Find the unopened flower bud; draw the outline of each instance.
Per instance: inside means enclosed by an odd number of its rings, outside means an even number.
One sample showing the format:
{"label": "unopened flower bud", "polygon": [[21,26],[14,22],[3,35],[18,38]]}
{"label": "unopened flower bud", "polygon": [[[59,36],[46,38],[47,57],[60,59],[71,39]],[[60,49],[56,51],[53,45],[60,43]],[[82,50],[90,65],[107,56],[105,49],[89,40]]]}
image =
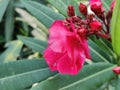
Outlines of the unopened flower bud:
{"label": "unopened flower bud", "polygon": [[106,17],[108,25],[110,25],[110,23],[112,16],[114,5],[115,7],[116,0],[113,0],[112,4],[110,6],[110,10],[107,12]]}
{"label": "unopened flower bud", "polygon": [[95,20],[90,23],[90,27],[92,31],[98,31],[102,29],[102,24],[97,20]]}
{"label": "unopened flower bud", "polygon": [[102,6],[102,2],[98,1],[99,2],[93,2],[91,5],[91,9],[100,19],[104,20],[105,19],[104,12],[104,8]]}
{"label": "unopened flower bud", "polygon": [[120,66],[113,68],[113,70],[112,71],[117,74],[120,74]]}
{"label": "unopened flower bud", "polygon": [[116,1],[117,0],[113,0],[112,4],[111,4],[110,8],[112,11],[115,5]]}
{"label": "unopened flower bud", "polygon": [[78,29],[78,35],[79,35],[83,38],[87,38],[88,30],[85,28],[82,28]]}
{"label": "unopened flower bud", "polygon": [[82,14],[86,16],[88,12],[87,11],[87,6],[81,3],[80,2],[79,9],[79,10]]}
{"label": "unopened flower bud", "polygon": [[75,16],[75,14],[74,7],[71,5],[69,5],[68,8],[67,13],[69,17]]}
{"label": "unopened flower bud", "polygon": [[92,14],[88,14],[87,16],[87,20],[88,24],[89,22],[93,21],[94,17],[94,15]]}
{"label": "unopened flower bud", "polygon": [[96,14],[100,14],[104,12],[104,9],[102,7],[102,3],[100,2],[93,2],[95,3],[91,4],[91,10]]}

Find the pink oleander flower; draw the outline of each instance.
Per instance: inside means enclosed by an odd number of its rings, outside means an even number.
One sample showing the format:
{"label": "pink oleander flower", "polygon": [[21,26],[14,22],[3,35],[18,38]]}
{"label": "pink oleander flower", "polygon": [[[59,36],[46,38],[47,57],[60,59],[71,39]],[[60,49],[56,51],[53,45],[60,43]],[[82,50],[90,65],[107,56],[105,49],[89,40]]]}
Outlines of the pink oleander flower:
{"label": "pink oleander flower", "polygon": [[113,68],[113,72],[117,74],[120,74],[120,66]]}
{"label": "pink oleander flower", "polygon": [[78,73],[81,69],[84,64],[85,60],[85,58],[89,58],[90,59],[91,57],[89,53],[88,43],[86,38],[80,36],[77,32],[77,31],[74,26],[72,22],[70,23],[71,27],[70,29],[69,27],[65,25],[65,21],[63,20],[56,20],[52,25],[49,30],[50,34],[49,33],[48,47],[44,52],[44,57],[47,63],[52,71],[56,70],[60,72],[62,74],[69,74],[74,75]]}

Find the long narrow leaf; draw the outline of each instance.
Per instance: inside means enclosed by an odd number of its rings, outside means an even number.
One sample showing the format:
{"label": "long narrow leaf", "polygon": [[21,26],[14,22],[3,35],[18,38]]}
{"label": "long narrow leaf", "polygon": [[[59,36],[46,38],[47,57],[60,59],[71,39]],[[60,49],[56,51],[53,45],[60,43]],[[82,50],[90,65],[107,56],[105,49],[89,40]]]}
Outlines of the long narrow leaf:
{"label": "long narrow leaf", "polygon": [[22,2],[25,6],[26,9],[35,17],[47,27],[51,27],[50,26],[54,20],[59,19],[64,19],[64,16],[60,14],[56,13],[52,10],[50,8],[46,7],[43,5],[39,3],[32,1],[28,1],[22,0]]}
{"label": "long narrow leaf", "polygon": [[17,40],[18,41],[11,42],[11,43],[7,49],[7,50],[3,52],[0,56],[0,62],[6,62],[11,61],[15,61],[19,55],[22,47],[23,45],[23,43],[21,41]]}
{"label": "long narrow leaf", "polygon": [[[78,7],[80,5],[77,4],[77,0],[57,0],[57,3],[56,0],[46,0],[55,7],[59,12],[65,16],[67,16],[67,6],[69,5],[73,5],[75,7],[75,11],[77,15],[81,15],[80,14]],[[61,8],[61,6],[62,6],[62,7]]]}
{"label": "long narrow leaf", "polygon": [[96,64],[88,65],[84,66],[84,67],[81,72],[77,75],[76,76],[64,75],[57,75],[50,79],[44,81],[40,83],[36,86],[30,89],[33,90],[95,90],[101,86],[102,84],[108,80],[110,80],[113,76],[114,78],[114,73],[112,72],[112,68],[115,66],[107,63],[98,63]]}
{"label": "long narrow leaf", "polygon": [[42,55],[44,50],[47,46],[47,42],[35,39],[29,37],[19,36],[18,37],[19,41],[20,40],[26,45],[34,50],[34,51],[39,52],[40,52]]}
{"label": "long narrow leaf", "polygon": [[0,63],[0,78],[7,77],[7,76],[16,75],[21,73],[25,73],[26,72],[35,70],[39,69],[46,68],[48,67],[44,60],[42,59],[43,60],[39,59],[28,59],[24,60],[20,60],[12,62],[2,63]]}
{"label": "long narrow leaf", "polygon": [[56,72],[52,72],[47,68],[43,68],[45,69],[41,69],[32,71],[19,74],[7,77],[1,78],[0,81],[0,89],[3,90],[24,90],[28,88],[26,87],[29,87],[33,84],[37,82],[39,82],[46,79],[51,76],[55,74],[56,74]]}
{"label": "long narrow leaf", "polygon": [[111,26],[112,28],[111,27],[112,33],[112,42],[113,48],[117,55],[118,54],[120,57],[120,0],[116,0],[116,4],[114,8],[112,20],[111,24],[113,25]]}
{"label": "long narrow leaf", "polygon": [[91,53],[91,55],[94,61],[97,62],[111,62],[111,58],[110,58],[109,54],[105,53],[98,45],[91,40],[89,40],[89,45]]}
{"label": "long narrow leaf", "polygon": [[0,10],[1,8],[0,13],[0,23],[5,12],[7,7],[10,0],[0,0]]}
{"label": "long narrow leaf", "polygon": [[7,42],[11,40],[12,40],[13,36],[14,24],[14,0],[10,0],[10,2],[7,9],[6,13],[5,24],[5,37]]}

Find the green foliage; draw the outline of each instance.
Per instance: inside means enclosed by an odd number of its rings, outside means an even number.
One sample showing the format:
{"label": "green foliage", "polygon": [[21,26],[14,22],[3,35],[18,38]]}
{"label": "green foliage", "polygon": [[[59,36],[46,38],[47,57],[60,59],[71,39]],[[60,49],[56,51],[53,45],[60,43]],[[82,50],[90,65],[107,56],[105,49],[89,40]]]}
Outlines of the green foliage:
{"label": "green foliage", "polygon": [[104,7],[107,11],[110,10],[110,6],[113,0],[101,0],[103,4]]}
{"label": "green foliage", "polygon": [[116,80],[115,90],[119,90],[120,88],[120,79]]}
{"label": "green foliage", "polygon": [[112,29],[111,27],[112,33],[112,42],[113,48],[116,53],[116,54],[120,56],[120,38],[119,40],[120,36],[120,8],[119,10],[120,6],[120,1],[119,0],[115,0],[117,1],[116,4],[115,8],[114,9],[112,21],[112,27],[111,25]]}
{"label": "green foliage", "polygon": [[5,37],[7,42],[11,40],[12,40],[12,38],[14,27],[14,0],[10,0],[9,4],[7,8],[9,9],[6,10],[6,14],[5,17],[6,15],[5,24]]}
{"label": "green foliage", "polygon": [[48,67],[44,60],[42,59],[23,59],[25,60],[21,60],[12,62],[0,63],[0,71],[1,75],[0,73],[0,78],[3,78],[8,76],[17,75],[18,74],[27,72],[39,69],[46,68]]}
{"label": "green foliage", "polygon": [[[89,41],[89,45],[91,46],[89,46],[93,60],[96,62],[106,62],[108,63],[112,61],[110,55],[104,52],[104,48],[99,47],[99,45],[97,45],[94,41],[90,40]],[[104,61],[102,61],[102,60],[103,60]]]}
{"label": "green foliage", "polygon": [[[116,56],[113,50],[119,55],[120,55],[120,38],[119,26],[120,22],[119,16],[120,12],[119,8],[120,6],[120,1],[118,0],[117,1],[117,5],[115,6],[112,23],[112,38],[113,42],[112,43],[102,38],[97,39],[93,37],[92,36],[89,40],[89,45],[90,51],[92,58],[91,62],[87,60],[83,68],[78,75],[73,76],[69,75],[63,75],[59,74],[55,71],[53,72],[49,70],[48,66],[42,57],[43,57],[43,53],[45,49],[47,46],[47,42],[46,38],[48,35],[48,30],[45,28],[49,28],[52,23],[55,20],[60,19],[65,19],[67,16],[66,10],[68,5],[71,4],[75,7],[76,13],[76,14],[81,16],[82,17],[78,9],[79,3],[83,2],[87,5],[89,2],[89,0],[0,0],[0,36],[0,44],[1,48],[0,53],[0,90],[56,90],[119,90],[120,86],[120,79],[118,79],[118,76],[113,73],[112,70],[116,65],[115,64]],[[102,0],[103,4],[103,5],[108,12],[112,0]],[[21,9],[18,12],[17,9]],[[42,39],[42,34],[44,39]],[[112,45],[113,45],[113,49],[112,50]],[[6,47],[8,48],[3,48]]]}
{"label": "green foliage", "polygon": [[[23,90],[30,86],[36,82],[39,82],[45,79],[50,76],[54,75],[56,72],[49,72],[51,71],[47,68],[46,68],[39,66],[39,69],[37,65],[33,65],[32,61],[31,63],[29,62],[28,64],[32,64],[33,67],[31,68],[35,68],[33,70],[29,69],[27,70],[28,67],[20,65],[22,66],[20,68],[20,66],[16,69],[20,71],[20,72],[16,74],[15,75],[13,71],[13,75],[9,76],[7,76],[3,78],[0,79],[0,89],[3,90]],[[25,70],[23,71],[25,72],[21,72],[21,69]],[[9,67],[12,71],[13,70],[15,69],[12,69],[12,66],[11,68]],[[12,62],[15,64],[18,64],[16,63]],[[39,63],[42,64],[44,63]],[[19,64],[21,64],[20,62]],[[24,63],[26,64],[28,63]]]}
{"label": "green foliage", "polygon": [[64,19],[64,16],[60,15],[61,14],[56,13],[52,10],[48,8],[41,4],[39,4],[33,1],[28,1],[22,0],[22,2],[25,6],[26,9],[34,16],[43,23],[46,27],[50,27],[51,24],[54,20],[59,19]]}
{"label": "green foliage", "polygon": [[[78,9],[79,4],[78,6],[77,1],[78,0],[57,0],[57,2],[54,0],[46,0],[51,4],[62,14],[66,16],[67,16],[66,10],[67,12],[67,6],[69,5],[73,5],[75,8],[77,15],[81,14],[80,13]],[[62,6],[62,7],[61,8],[61,6]]]}
{"label": "green foliage", "polygon": [[[102,84],[108,80],[110,80],[110,78],[114,77],[114,75],[112,71],[111,70],[114,66],[110,64],[104,63],[99,63],[95,64],[89,65],[84,66],[82,70],[79,74],[75,76],[65,75],[59,75],[59,74],[50,79],[44,81],[40,83],[36,86],[31,89],[32,90],[49,90],[47,89],[52,90],[94,90],[101,86],[101,84]],[[109,73],[109,77],[108,75]]]}
{"label": "green foliage", "polygon": [[3,52],[0,56],[0,62],[6,62],[11,61],[15,61],[20,54],[21,49],[23,44],[22,42],[18,40],[19,41],[15,41],[11,42],[6,51]]}
{"label": "green foliage", "polygon": [[18,36],[19,41],[20,40],[29,47],[32,48],[35,52],[39,52],[39,53],[43,54],[44,49],[47,47],[47,42],[35,39],[27,37],[22,36]]}
{"label": "green foliage", "polygon": [[0,23],[5,12],[10,0],[0,0],[0,10],[1,8],[0,13]]}

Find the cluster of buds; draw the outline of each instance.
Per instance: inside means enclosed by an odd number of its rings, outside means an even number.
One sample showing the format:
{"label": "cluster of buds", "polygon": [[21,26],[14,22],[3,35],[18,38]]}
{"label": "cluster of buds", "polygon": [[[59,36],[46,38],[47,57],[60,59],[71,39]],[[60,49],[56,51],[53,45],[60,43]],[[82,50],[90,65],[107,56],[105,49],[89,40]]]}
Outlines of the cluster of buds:
{"label": "cluster of buds", "polygon": [[[82,17],[75,15],[75,11],[73,6],[71,5],[68,6],[68,10],[67,13],[69,17],[67,18],[66,19],[64,23],[69,29],[70,30],[72,31],[71,21],[73,23],[76,30],[80,37],[88,38],[91,35],[96,35],[98,37],[102,37],[110,41],[111,41],[110,30],[109,32],[110,26],[110,22],[112,15],[113,9],[115,2],[115,0],[113,2],[111,5],[110,9],[106,14],[104,8],[103,9],[102,4],[100,0],[99,0],[92,2],[94,0],[91,0],[90,4],[91,12],[92,10],[94,14],[89,13],[91,14],[89,14],[87,6],[81,3],[80,2],[79,9],[80,13],[86,18],[83,19]],[[105,25],[105,29],[104,27]]]}
{"label": "cluster of buds", "polygon": [[[102,2],[99,0],[90,0],[90,8],[93,13],[91,15],[91,13],[89,14],[87,6],[81,3],[80,2],[79,9],[80,13],[86,18],[83,18],[79,16],[75,15],[74,7],[72,5],[68,6],[68,10],[67,12],[69,17],[67,18],[66,19],[64,24],[67,25],[67,26],[71,32],[73,32],[71,24],[71,22],[73,23],[78,35],[83,38],[87,39],[90,35],[96,35],[98,39],[100,37],[101,37],[106,39],[110,41],[111,41],[110,30],[110,23],[112,16],[114,6],[116,2],[116,0],[113,0],[113,1],[110,7],[109,11],[106,12],[102,5]],[[120,74],[120,66],[113,68],[113,72],[117,74]]]}

